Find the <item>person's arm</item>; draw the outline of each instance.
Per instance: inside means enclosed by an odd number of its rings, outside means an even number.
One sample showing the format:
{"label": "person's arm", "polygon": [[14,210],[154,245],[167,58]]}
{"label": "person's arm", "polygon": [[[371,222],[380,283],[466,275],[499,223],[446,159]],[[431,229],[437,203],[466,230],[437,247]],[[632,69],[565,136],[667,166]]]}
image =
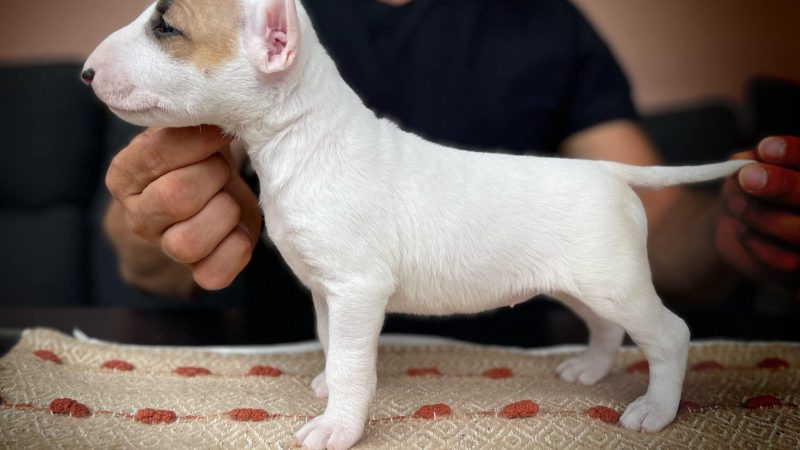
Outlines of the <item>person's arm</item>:
{"label": "person's arm", "polygon": [[105,182],[114,198],[108,208],[104,222],[104,229],[117,252],[121,275],[128,284],[150,293],[172,297],[190,297],[203,289],[218,290],[228,286],[248,263],[261,229],[261,214],[256,197],[238,173],[237,157],[227,150],[229,142],[215,127],[147,130],[136,138],[112,160]]}

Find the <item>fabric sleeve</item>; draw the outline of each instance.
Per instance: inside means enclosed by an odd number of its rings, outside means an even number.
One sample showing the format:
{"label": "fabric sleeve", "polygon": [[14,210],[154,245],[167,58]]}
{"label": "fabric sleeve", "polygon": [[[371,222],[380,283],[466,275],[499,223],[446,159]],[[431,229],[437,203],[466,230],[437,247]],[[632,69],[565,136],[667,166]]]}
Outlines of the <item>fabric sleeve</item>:
{"label": "fabric sleeve", "polygon": [[572,78],[569,84],[563,112],[563,130],[567,136],[607,121],[622,119],[638,120],[638,116],[631,97],[631,90],[627,78],[612,52],[585,17],[575,7],[569,6],[573,13],[572,24],[574,40],[572,41],[573,65]]}

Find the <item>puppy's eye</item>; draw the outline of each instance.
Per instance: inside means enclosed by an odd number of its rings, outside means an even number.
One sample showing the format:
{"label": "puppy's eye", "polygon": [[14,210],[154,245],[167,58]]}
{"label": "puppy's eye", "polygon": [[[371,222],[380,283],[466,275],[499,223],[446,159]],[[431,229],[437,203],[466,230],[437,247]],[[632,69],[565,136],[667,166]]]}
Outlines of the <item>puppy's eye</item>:
{"label": "puppy's eye", "polygon": [[154,34],[159,38],[165,38],[169,37],[178,36],[182,34],[180,31],[171,26],[161,17],[156,22],[153,29]]}

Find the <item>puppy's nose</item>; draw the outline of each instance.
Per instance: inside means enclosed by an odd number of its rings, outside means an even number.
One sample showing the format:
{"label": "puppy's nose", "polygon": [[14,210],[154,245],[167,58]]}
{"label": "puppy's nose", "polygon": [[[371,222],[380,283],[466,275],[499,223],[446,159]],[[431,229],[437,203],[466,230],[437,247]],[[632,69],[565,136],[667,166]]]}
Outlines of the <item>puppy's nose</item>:
{"label": "puppy's nose", "polygon": [[88,85],[91,84],[94,78],[96,73],[95,73],[94,69],[88,68],[83,71],[81,75],[82,80]]}

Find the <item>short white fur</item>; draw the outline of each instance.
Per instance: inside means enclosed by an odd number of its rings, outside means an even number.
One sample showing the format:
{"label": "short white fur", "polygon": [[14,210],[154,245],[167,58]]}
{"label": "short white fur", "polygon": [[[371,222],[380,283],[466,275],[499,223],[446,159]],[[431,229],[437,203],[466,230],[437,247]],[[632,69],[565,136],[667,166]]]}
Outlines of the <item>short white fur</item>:
{"label": "short white fur", "polygon": [[[650,432],[660,430],[674,420],[680,398],[689,339],[687,325],[663,306],[653,287],[646,249],[647,229],[644,208],[631,186],[660,187],[730,176],[748,161],[679,168],[641,168],[605,162],[470,152],[437,145],[403,131],[388,120],[376,118],[339,76],[336,66],[319,43],[307,14],[295,0],[242,0],[242,44],[240,53],[218,68],[203,73],[187,62],[172,60],[155,44],[148,28],[152,7],[133,23],[108,38],[87,61],[86,67],[95,69],[94,91],[123,119],[144,126],[218,125],[245,141],[262,186],[261,202],[269,235],[295,274],[313,293],[319,337],[326,352],[326,370],[312,382],[316,394],[329,397],[325,412],[299,430],[295,437],[305,449],[350,448],[361,437],[376,386],[376,353],[378,337],[386,312],[434,315],[481,312],[522,302],[538,294],[548,294],[565,302],[586,321],[592,334],[587,352],[562,364],[558,369],[563,380],[593,385],[607,374],[626,331],[643,350],[650,365],[650,382],[646,393],[627,408],[620,421],[625,428]],[[267,41],[279,37],[277,47]]]}

